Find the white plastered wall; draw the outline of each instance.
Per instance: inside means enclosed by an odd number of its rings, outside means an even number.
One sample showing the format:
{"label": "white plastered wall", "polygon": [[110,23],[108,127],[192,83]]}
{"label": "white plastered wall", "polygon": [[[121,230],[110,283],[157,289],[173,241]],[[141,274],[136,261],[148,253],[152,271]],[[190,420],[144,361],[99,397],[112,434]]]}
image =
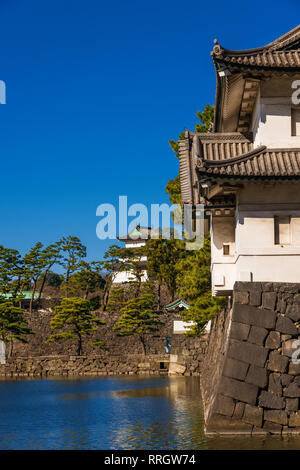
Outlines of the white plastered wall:
{"label": "white plastered wall", "polygon": [[[264,184],[249,184],[239,192],[237,202],[235,238],[235,252],[233,256],[223,256],[220,248],[222,243],[229,239],[228,221],[214,219],[212,225],[212,285],[214,295],[228,294],[232,290],[235,281],[290,282],[300,282],[300,183]],[[275,244],[274,216],[287,215],[291,218],[289,228],[290,234],[290,244]],[[222,275],[225,280],[222,285]]]}
{"label": "white plastered wall", "polygon": [[268,149],[300,148],[300,136],[292,136],[292,104],[291,97],[259,97],[255,110],[253,118],[252,129],[254,141],[254,148],[265,145]]}

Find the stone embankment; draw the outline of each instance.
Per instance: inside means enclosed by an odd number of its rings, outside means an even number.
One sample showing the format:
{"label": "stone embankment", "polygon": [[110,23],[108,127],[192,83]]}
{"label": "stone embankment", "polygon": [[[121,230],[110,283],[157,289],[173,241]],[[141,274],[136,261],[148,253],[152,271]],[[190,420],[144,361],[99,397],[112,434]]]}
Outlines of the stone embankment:
{"label": "stone embankment", "polygon": [[296,364],[292,356],[299,349],[298,360],[300,356],[299,344],[294,340],[300,340],[300,284],[264,283],[255,283],[239,282],[235,285],[232,309],[221,315],[213,323],[207,354],[203,366],[201,382],[205,413],[206,432],[259,434],[264,433],[300,433],[300,410],[299,406],[300,390],[300,364]]}
{"label": "stone embankment", "polygon": [[[173,321],[179,317],[171,313],[161,315],[162,324],[156,332],[145,336],[146,355],[142,355],[142,346],[137,336],[117,336],[113,329],[120,316],[118,313],[99,313],[99,318],[106,323],[99,330],[99,338],[105,342],[107,351],[88,345],[89,341],[99,339],[97,335],[86,338],[83,343],[83,356],[76,356],[76,341],[72,340],[50,344],[46,342],[52,332],[50,326],[50,321],[53,314],[50,307],[27,314],[28,324],[35,334],[29,336],[27,344],[14,342],[12,356],[8,357],[5,365],[0,365],[0,377],[6,377],[17,376],[24,377],[28,376],[32,377],[89,375],[146,374],[195,375],[199,376],[207,345],[207,337],[193,338],[180,334],[173,334]],[[171,344],[171,354],[165,354],[166,336]],[[10,346],[6,349],[9,353]]]}
{"label": "stone embankment", "polygon": [[139,355],[133,354],[112,356],[108,354],[103,354],[99,356],[80,356],[64,355],[15,357],[7,360],[6,364],[0,365],[0,378],[19,377],[37,377],[72,376],[91,376],[114,375],[170,375],[199,376],[203,357],[203,353],[195,350],[193,352],[185,350],[182,355]]}

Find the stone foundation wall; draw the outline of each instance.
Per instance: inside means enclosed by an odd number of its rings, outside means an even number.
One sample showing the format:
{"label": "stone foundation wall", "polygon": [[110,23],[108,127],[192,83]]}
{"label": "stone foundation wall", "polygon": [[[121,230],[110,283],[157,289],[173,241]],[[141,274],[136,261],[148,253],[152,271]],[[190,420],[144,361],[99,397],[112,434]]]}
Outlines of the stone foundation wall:
{"label": "stone foundation wall", "polygon": [[214,322],[210,339],[206,358],[203,365],[202,389],[205,412],[206,433],[245,433],[249,434],[262,433],[300,433],[300,410],[299,406],[300,390],[300,364],[293,364],[292,355],[299,347],[294,341],[300,339],[300,284],[266,283],[255,283],[239,282],[235,284],[232,308]]}
{"label": "stone foundation wall", "polygon": [[[85,338],[83,342],[83,356],[76,356],[76,341],[72,340],[47,344],[46,341],[52,332],[50,326],[50,322],[52,315],[51,309],[47,308],[27,314],[27,319],[29,326],[36,334],[28,336],[28,343],[13,342],[13,355],[10,357],[10,345],[7,345],[7,360],[5,365],[0,365],[0,376],[4,377],[17,376],[80,375],[147,374],[196,375],[199,376],[207,345],[207,336],[199,338],[191,338],[184,335],[173,334],[173,320],[178,318],[172,314],[162,314],[161,319],[163,323],[156,332],[145,336],[146,356],[141,354],[142,348],[139,338],[135,336],[117,336],[113,329],[121,314],[108,312],[98,315],[105,323],[99,330],[98,334]],[[99,339],[104,341],[108,350],[104,350],[99,347],[92,347],[87,341]],[[165,355],[166,336],[170,336],[171,350],[171,355]],[[165,363],[165,367],[161,368],[161,363]]]}
{"label": "stone foundation wall", "polygon": [[76,376],[128,375],[169,375],[200,376],[201,361],[198,352],[194,351],[194,354],[183,355],[179,356],[175,355],[135,355],[133,354],[112,356],[107,353],[96,356],[73,356],[68,355],[36,356],[18,357],[8,359],[5,365],[0,365],[0,378],[4,379],[11,377],[37,377]]}
{"label": "stone foundation wall", "polygon": [[[28,343],[24,344],[19,342],[14,342],[13,349],[13,357],[62,355],[76,355],[77,348],[75,339],[47,344],[46,341],[53,332],[50,327],[50,321],[53,315],[50,309],[45,309],[26,314],[29,327],[36,333],[28,336]],[[186,357],[190,351],[192,356],[196,354],[202,360],[204,356],[206,345],[206,339],[193,338],[183,335],[173,334],[173,320],[178,318],[171,313],[166,314],[161,314],[160,318],[163,323],[158,330],[145,336],[146,354],[165,354],[166,336],[169,336],[172,348],[171,352],[175,354],[184,354]],[[109,355],[118,356],[118,355],[139,354],[143,353],[141,344],[137,336],[119,336],[112,330],[120,317],[119,313],[106,312],[97,315],[106,323],[99,328],[99,333],[90,336],[83,339],[83,355],[90,356],[102,355],[102,351],[100,347],[93,347],[87,343],[92,340],[100,339],[104,341],[108,349]],[[7,349],[9,353],[10,346],[8,344]]]}

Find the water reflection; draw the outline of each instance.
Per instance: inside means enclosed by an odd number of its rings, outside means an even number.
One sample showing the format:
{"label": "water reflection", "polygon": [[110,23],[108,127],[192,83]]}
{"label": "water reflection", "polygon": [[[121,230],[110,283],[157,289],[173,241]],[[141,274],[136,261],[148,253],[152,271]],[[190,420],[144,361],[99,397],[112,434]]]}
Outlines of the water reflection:
{"label": "water reflection", "polygon": [[0,449],[161,449],[300,449],[300,439],[296,437],[287,437],[282,439],[278,437],[206,437],[203,432],[203,415],[199,379],[191,377],[168,378],[164,377],[147,378],[125,377],[101,377],[94,379],[81,378],[77,379],[16,380],[0,381]]}

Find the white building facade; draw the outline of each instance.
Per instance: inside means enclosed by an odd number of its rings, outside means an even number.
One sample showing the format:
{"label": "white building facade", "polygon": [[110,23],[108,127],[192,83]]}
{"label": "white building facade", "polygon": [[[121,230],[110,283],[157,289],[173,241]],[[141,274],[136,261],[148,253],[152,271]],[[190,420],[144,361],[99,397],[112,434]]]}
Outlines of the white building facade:
{"label": "white building facade", "polygon": [[[150,235],[151,228],[145,227],[141,227],[137,226],[131,233],[126,236],[117,238],[121,241],[125,242],[125,248],[132,249],[136,249],[145,246],[146,242]],[[125,261],[125,269],[116,272],[113,279],[113,284],[121,284],[133,281],[135,280],[135,275],[130,268],[126,269],[126,259]],[[141,272],[142,274],[141,281],[144,282],[148,280],[148,276],[146,267],[147,259],[146,255],[139,258],[139,262],[141,265]],[[125,260],[119,260],[123,262]]]}
{"label": "white building facade", "polygon": [[204,203],[206,214],[210,219],[212,266],[212,295],[231,295],[235,281],[300,282],[300,105],[296,102],[300,94],[300,53],[300,25],[275,41],[261,48],[239,51],[226,50],[217,43],[212,53],[216,70],[217,84],[213,132],[205,134],[186,132],[185,139],[180,142],[180,175],[182,199],[183,203],[195,204]]}

